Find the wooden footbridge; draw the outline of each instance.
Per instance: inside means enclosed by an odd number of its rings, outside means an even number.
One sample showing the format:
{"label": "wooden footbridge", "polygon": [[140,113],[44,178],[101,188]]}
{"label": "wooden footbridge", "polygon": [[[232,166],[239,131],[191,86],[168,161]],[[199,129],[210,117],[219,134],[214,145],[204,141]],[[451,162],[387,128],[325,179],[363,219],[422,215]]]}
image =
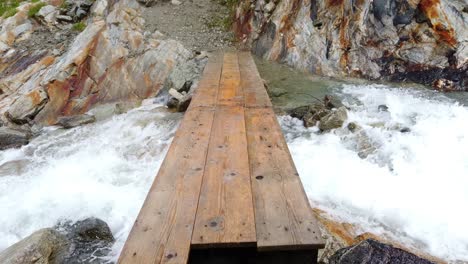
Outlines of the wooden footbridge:
{"label": "wooden footbridge", "polygon": [[323,248],[324,243],[309,204],[268,96],[251,55],[244,52],[211,55],[193,99],[176,134],[165,159],[151,188],[120,256],[119,263],[139,263],[143,264],[168,263],[316,263],[318,249]]}

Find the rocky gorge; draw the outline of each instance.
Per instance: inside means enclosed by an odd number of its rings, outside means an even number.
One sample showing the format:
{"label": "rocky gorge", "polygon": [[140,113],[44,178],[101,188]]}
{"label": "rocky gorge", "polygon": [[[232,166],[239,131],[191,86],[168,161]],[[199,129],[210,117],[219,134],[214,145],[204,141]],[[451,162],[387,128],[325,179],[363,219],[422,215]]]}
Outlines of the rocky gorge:
{"label": "rocky gorge", "polygon": [[[115,261],[181,117],[188,106],[211,50],[233,48],[230,22],[242,48],[248,48],[260,57],[290,65],[302,72],[317,74],[310,78],[322,80],[320,84],[307,82],[301,91],[297,82],[286,83],[295,77],[288,67],[287,76],[272,72],[281,81],[280,87],[275,87],[273,78],[261,71],[270,95],[280,115],[280,121],[306,187],[312,180],[311,204],[321,224],[327,244],[319,256],[319,263],[464,263],[465,238],[461,215],[455,226],[461,235],[453,235],[448,220],[431,214],[434,210],[423,211],[424,219],[412,222],[413,211],[420,212],[417,205],[396,202],[404,211],[392,211],[394,205],[383,200],[393,196],[382,190],[377,178],[400,192],[402,199],[412,197],[411,189],[420,188],[398,178],[424,171],[427,190],[419,196],[432,202],[436,209],[455,219],[452,207],[462,207],[466,196],[459,177],[463,172],[463,161],[443,155],[436,160],[425,156],[419,147],[408,143],[409,139],[433,142],[435,137],[443,134],[452,139],[445,142],[451,150],[435,144],[447,153],[463,157],[465,101],[444,98],[438,101],[426,98],[440,96],[410,88],[407,94],[399,90],[348,79],[355,77],[376,81],[416,82],[443,91],[458,92],[468,90],[467,1],[463,0],[357,0],[349,1],[329,0],[169,1],[143,0],[42,0],[19,2],[14,11],[0,18],[0,150],[0,212],[8,217],[0,220],[0,263],[111,263]],[[431,164],[449,162],[453,171],[447,178],[453,192],[436,201],[431,198],[439,183],[426,167]],[[432,109],[451,118],[444,122],[429,115]],[[443,133],[436,127],[427,125],[426,119],[443,123]],[[437,242],[427,235],[426,229],[438,230]],[[324,84],[328,87],[324,94],[315,94]],[[447,209],[438,202],[453,200]],[[435,171],[443,175],[444,167],[435,167]],[[405,160],[412,160],[416,165],[412,168]],[[396,185],[387,179],[398,179]]]}
{"label": "rocky gorge", "polygon": [[352,76],[373,80],[408,81],[420,83],[443,91],[468,90],[468,2],[464,0],[357,0],[350,1],[334,0],[317,1],[313,0],[290,0],[274,1],[259,0],[257,1],[240,1],[236,11],[235,30],[238,37],[259,56],[290,65],[300,70],[321,75],[336,77]]}

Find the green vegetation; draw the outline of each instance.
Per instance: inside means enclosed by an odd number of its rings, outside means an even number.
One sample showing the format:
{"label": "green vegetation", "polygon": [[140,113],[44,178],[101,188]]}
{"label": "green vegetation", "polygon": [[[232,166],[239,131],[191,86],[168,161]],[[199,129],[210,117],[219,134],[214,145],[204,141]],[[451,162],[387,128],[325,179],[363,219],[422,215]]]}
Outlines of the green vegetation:
{"label": "green vegetation", "polygon": [[40,9],[46,5],[47,4],[40,2],[42,3],[38,3],[34,5],[30,8],[28,12],[28,16],[31,18],[35,16],[39,11]]}
{"label": "green vegetation", "polygon": [[18,7],[21,1],[17,0],[0,0],[0,16],[1,16],[5,18],[12,16],[15,14],[16,14],[17,10],[16,8]]}
{"label": "green vegetation", "polygon": [[40,1],[41,0],[31,0],[32,3],[36,3]]}
{"label": "green vegetation", "polygon": [[211,28],[218,27],[223,29],[226,31],[230,31],[231,28],[234,21],[236,7],[237,7],[240,1],[241,0],[214,0],[219,4],[227,7],[229,11],[229,14],[228,14],[223,17],[215,17],[206,25]]}
{"label": "green vegetation", "polygon": [[74,24],[73,24],[72,28],[73,30],[81,32],[82,31],[86,28],[86,26],[84,22],[78,22]]}

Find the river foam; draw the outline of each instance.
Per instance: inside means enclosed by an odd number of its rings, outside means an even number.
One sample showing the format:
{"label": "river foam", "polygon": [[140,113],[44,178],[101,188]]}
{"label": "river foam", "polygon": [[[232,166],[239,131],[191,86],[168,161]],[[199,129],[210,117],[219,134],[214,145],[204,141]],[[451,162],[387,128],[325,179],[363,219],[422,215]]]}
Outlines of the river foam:
{"label": "river foam", "polygon": [[52,129],[33,140],[29,145],[19,149],[0,152],[0,165],[10,161],[21,160],[27,165],[21,172],[0,177],[0,251],[41,228],[54,226],[59,220],[79,220],[92,216],[100,218],[108,223],[117,241],[115,244],[111,258],[116,258],[131,228],[151,184],[155,176],[180,119],[181,114],[169,113],[161,105],[150,104],[97,123],[68,130]]}
{"label": "river foam", "polygon": [[[299,120],[288,117],[280,117],[280,122],[286,135],[289,146],[309,198],[339,221],[358,224],[365,231],[390,236],[409,246],[425,251],[435,256],[452,261],[459,260],[468,261],[468,108],[441,94],[425,90],[391,88],[383,85],[344,85],[342,89],[337,89],[336,94],[350,107],[348,122],[355,122],[361,125],[368,141],[377,149],[364,159],[358,156],[358,138],[346,129],[346,125],[330,133],[319,134],[317,127],[306,129]],[[378,110],[378,105],[388,105],[388,112]],[[405,133],[399,132],[403,128],[409,128],[411,132]]]}

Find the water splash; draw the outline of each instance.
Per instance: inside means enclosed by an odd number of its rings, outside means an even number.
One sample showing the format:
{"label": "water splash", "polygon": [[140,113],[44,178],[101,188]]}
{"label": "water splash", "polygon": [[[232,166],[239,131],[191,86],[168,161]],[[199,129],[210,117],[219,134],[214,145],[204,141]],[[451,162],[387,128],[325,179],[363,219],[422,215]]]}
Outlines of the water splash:
{"label": "water splash", "polygon": [[19,172],[15,172],[0,177],[0,251],[41,228],[54,226],[60,220],[68,219],[74,221],[93,216],[100,218],[108,223],[117,241],[113,249],[112,258],[116,258],[129,232],[160,165],[182,115],[175,113],[170,113],[159,104],[150,104],[97,123],[68,130],[49,128],[47,132],[36,138],[27,146],[19,149],[0,152],[0,165],[21,160],[26,166]]}
{"label": "water splash", "polygon": [[[305,129],[299,120],[288,117],[280,117],[280,121],[309,198],[319,203],[323,209],[341,221],[359,224],[365,231],[389,235],[402,242],[441,258],[452,261],[459,260],[468,260],[468,220],[468,131],[468,108],[443,95],[426,90],[400,89],[382,85],[345,85],[334,92],[350,107],[348,121],[343,127],[332,132],[321,134],[316,127]],[[355,122],[362,126],[361,132],[375,149],[364,159],[358,156],[359,137],[347,130],[346,125],[350,122]],[[378,106],[383,104],[389,107],[388,112],[378,110]],[[402,127],[407,128],[406,134],[401,132]]]}

